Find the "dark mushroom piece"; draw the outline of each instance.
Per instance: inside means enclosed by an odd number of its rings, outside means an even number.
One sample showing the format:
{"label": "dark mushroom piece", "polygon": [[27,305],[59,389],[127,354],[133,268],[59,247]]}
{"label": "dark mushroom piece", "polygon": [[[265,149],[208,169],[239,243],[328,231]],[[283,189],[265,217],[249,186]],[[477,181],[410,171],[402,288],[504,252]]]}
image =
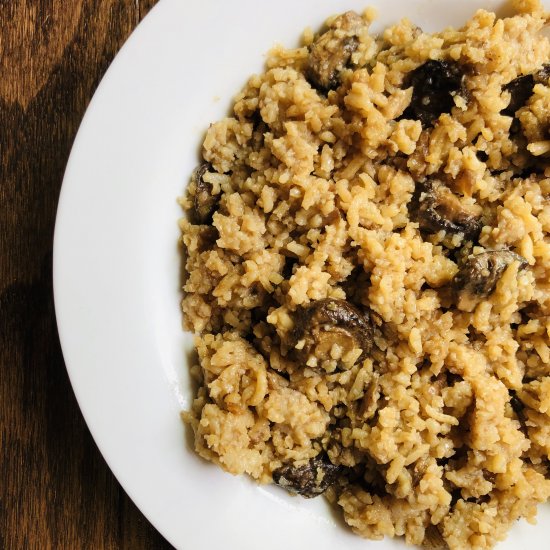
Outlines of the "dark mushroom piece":
{"label": "dark mushroom piece", "polygon": [[508,116],[513,116],[520,108],[524,106],[532,94],[534,86],[538,83],[546,83],[550,77],[550,64],[545,64],[540,70],[533,74],[523,75],[513,80],[504,86],[504,90],[508,91],[511,96],[509,104],[501,113]]}
{"label": "dark mushroom piece", "polygon": [[296,466],[293,464],[284,465],[273,471],[272,476],[275,483],[293,494],[298,494],[306,498],[313,498],[320,495],[326,491],[329,487],[335,483],[342,468],[331,463],[327,457],[318,455],[310,460],[307,464],[300,466]]}
{"label": "dark mushroom piece", "polygon": [[202,224],[210,223],[214,212],[219,202],[220,196],[211,194],[213,189],[212,184],[204,180],[205,172],[212,171],[212,167],[208,163],[204,163],[195,169],[192,176],[191,183],[191,191],[194,195],[194,203],[193,208],[196,220]]}
{"label": "dark mushroom piece", "polygon": [[202,252],[213,249],[219,236],[218,230],[213,226],[202,226],[202,227],[198,235],[198,252]]}
{"label": "dark mushroom piece", "polygon": [[484,298],[490,295],[494,291],[498,281],[508,266],[509,266],[515,261],[519,262],[520,269],[526,267],[528,263],[526,259],[519,255],[508,250],[489,250],[477,255],[468,257],[454,278],[453,283],[454,288],[461,293],[465,293],[473,297]]}
{"label": "dark mushroom piece", "polygon": [[500,112],[507,116],[514,116],[515,112],[525,105],[525,104],[531,95],[535,83],[533,75],[529,74],[518,77],[504,86],[504,89],[510,93],[510,101],[508,106]]}
{"label": "dark mushroom piece", "polygon": [[359,44],[357,33],[365,25],[363,20],[356,12],[348,11],[335,19],[327,30],[317,38],[311,47],[305,71],[307,80],[316,88],[322,91],[326,91],[338,87],[342,70],[346,67],[350,60],[352,54],[357,48]]}
{"label": "dark mushroom piece", "polygon": [[430,464],[429,456],[423,456],[417,460],[412,469],[411,474],[412,482],[413,486],[417,486],[424,476],[427,469]]}
{"label": "dark mushroom piece", "polygon": [[527,432],[526,423],[527,419],[525,412],[525,405],[517,395],[516,390],[509,390],[510,399],[509,402],[512,409],[515,414],[520,425],[520,429],[525,433]]}
{"label": "dark mushroom piece", "polygon": [[450,113],[454,103],[454,95],[462,90],[464,71],[462,66],[454,62],[433,60],[429,60],[409,73],[405,78],[405,86],[414,88],[411,102],[400,118],[420,120],[424,128],[432,125],[435,120],[443,113]]}
{"label": "dark mushroom piece", "polygon": [[449,550],[449,547],[440,530],[438,526],[434,525],[431,525],[426,528],[424,540],[422,542],[422,547],[428,550]]}
{"label": "dark mushroom piece", "polygon": [[371,350],[373,343],[373,330],[369,313],[361,310],[347,301],[327,298],[313,302],[308,307],[299,309],[296,313],[295,320],[294,339],[297,344],[304,343],[299,352],[305,362],[311,355],[320,360],[330,359],[334,344],[340,346],[342,358],[354,349],[361,349],[362,353],[359,359],[363,359]]}
{"label": "dark mushroom piece", "polygon": [[375,417],[378,410],[378,403],[381,396],[381,393],[379,381],[379,374],[375,372],[372,379],[361,400],[358,411],[358,415],[363,421],[367,421]]}
{"label": "dark mushroom piece", "polygon": [[421,187],[418,199],[417,211],[415,215],[421,230],[428,233],[435,233],[442,230],[449,234],[462,234],[466,240],[475,240],[479,237],[483,224],[481,218],[481,208],[478,206],[466,204],[444,184],[436,180],[430,180]]}

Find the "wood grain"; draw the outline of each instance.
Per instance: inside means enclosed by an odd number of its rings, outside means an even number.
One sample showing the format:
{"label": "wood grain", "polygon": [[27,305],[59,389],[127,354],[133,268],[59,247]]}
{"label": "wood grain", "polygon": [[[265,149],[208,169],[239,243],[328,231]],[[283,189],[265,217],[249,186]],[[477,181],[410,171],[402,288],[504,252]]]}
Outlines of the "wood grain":
{"label": "wood grain", "polygon": [[139,512],[110,473],[86,428],[68,380],[57,336],[52,291],[52,247],[56,207],[63,174],[75,133],[99,80],[124,41],[157,0],[0,0],[0,387],[0,549],[159,549],[172,548]]}

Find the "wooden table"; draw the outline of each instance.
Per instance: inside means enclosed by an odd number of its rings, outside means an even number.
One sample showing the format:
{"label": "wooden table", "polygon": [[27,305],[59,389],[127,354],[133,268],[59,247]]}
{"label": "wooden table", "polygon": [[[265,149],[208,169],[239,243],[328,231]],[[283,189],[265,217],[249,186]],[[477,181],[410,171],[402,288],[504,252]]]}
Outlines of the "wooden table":
{"label": "wooden table", "polygon": [[67,376],[57,335],[52,292],[52,244],[57,202],[65,166],[79,123],[100,79],[127,37],[157,0],[0,0],[0,401],[0,548],[8,550],[29,549],[160,549],[171,548],[130,501],[105,464],[84,423]]}

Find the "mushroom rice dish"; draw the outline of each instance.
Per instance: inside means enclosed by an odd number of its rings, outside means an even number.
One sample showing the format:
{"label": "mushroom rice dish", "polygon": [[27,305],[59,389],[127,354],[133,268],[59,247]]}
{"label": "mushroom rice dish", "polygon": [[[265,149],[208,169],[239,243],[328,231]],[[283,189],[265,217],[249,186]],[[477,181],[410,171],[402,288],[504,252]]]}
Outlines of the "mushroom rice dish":
{"label": "mushroom rice dish", "polygon": [[510,18],[479,9],[463,27],[430,34],[406,19],[378,34],[368,33],[375,11],[348,12],[329,18],[318,34],[306,29],[301,48],[275,47],[268,55],[264,73],[252,76],[235,100],[231,116],[210,125],[202,146],[202,159],[181,202],[188,215],[181,223],[185,271],[183,309],[186,328],[194,332],[198,358],[191,371],[198,384],[192,408],[183,415],[194,431],[196,452],[232,474],[247,474],[261,484],[273,483],[306,499],[324,494],[358,535],[372,539],[403,536],[407,543],[434,549],[488,549],[504,538],[517,518],[534,523],[538,505],[550,497],[550,62],[550,42],[540,33],[549,18],[537,0],[515,0]]}

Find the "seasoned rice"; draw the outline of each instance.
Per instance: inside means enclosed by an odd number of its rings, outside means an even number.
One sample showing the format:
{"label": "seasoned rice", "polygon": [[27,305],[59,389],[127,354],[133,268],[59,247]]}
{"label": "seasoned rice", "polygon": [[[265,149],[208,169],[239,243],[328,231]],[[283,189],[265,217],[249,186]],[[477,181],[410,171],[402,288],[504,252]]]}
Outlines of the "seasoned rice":
{"label": "seasoned rice", "polygon": [[191,410],[183,415],[194,431],[196,452],[233,474],[247,474],[262,484],[274,483],[308,498],[322,493],[341,510],[347,524],[359,535],[372,539],[403,536],[409,544],[452,550],[492,548],[520,517],[534,524],[538,505],[550,497],[550,83],[550,42],[540,33],[549,18],[537,0],[516,0],[515,15],[504,19],[481,9],[460,29],[428,34],[406,19],[376,35],[369,32],[374,10],[331,17],[318,35],[306,31],[301,48],[273,48],[262,74],[252,76],[236,98],[231,116],[210,125],[204,138],[201,163],[181,204],[190,214],[181,224],[185,261],[183,310],[186,328],[194,332],[199,363],[191,368],[199,387]]}

